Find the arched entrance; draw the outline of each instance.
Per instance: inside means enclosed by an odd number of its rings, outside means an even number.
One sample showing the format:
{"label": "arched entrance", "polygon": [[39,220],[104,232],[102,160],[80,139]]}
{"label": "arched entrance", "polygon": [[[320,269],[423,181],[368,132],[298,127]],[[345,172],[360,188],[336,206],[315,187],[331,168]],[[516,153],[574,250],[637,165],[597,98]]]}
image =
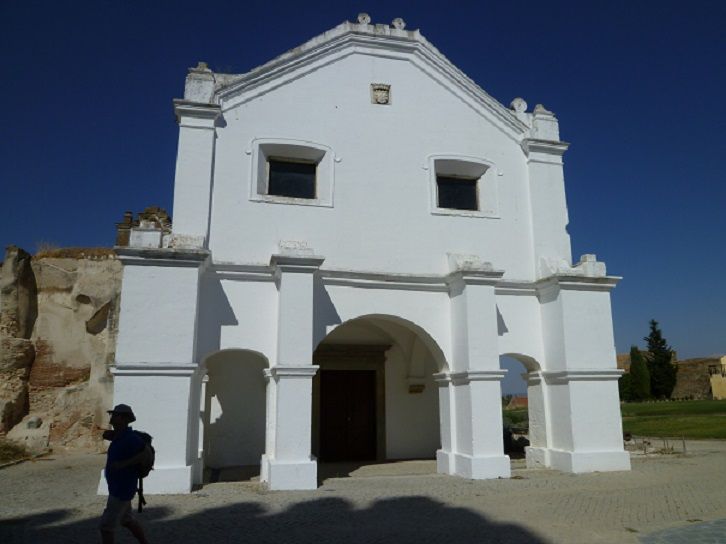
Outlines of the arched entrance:
{"label": "arched entrance", "polygon": [[[532,468],[545,466],[544,451],[548,446],[548,419],[544,394],[542,386],[541,366],[535,359],[529,356],[517,353],[505,353],[500,359],[503,368],[507,368],[509,372],[515,374],[516,370],[520,370],[520,377],[512,380],[521,382],[526,388],[527,430],[527,437],[529,444],[525,449],[527,467]],[[505,363],[507,359],[517,361],[514,365]]]}
{"label": "arched entrance", "polygon": [[260,460],[265,448],[265,428],[266,396],[263,370],[269,366],[266,358],[258,352],[247,350],[224,350],[211,355],[205,360],[206,376],[204,383],[202,399],[202,438],[204,467],[213,473],[220,470],[235,467],[259,467]]}
{"label": "arched entrance", "polygon": [[312,451],[323,462],[352,461],[356,462],[398,459],[434,459],[441,444],[439,423],[438,388],[433,378],[434,374],[447,368],[439,348],[424,331],[408,321],[391,316],[369,315],[345,322],[326,336],[314,352],[314,363],[320,367],[313,381]]}

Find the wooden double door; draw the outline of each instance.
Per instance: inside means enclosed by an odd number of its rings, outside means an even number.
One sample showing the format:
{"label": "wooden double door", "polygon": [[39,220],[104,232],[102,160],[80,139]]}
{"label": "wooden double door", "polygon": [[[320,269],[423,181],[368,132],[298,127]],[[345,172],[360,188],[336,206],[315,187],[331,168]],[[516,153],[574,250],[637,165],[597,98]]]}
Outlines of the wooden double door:
{"label": "wooden double door", "polygon": [[376,459],[376,441],[375,370],[321,370],[320,383],[320,460],[325,461],[352,461]]}
{"label": "wooden double door", "polygon": [[384,372],[385,350],[389,346],[326,346],[317,349],[315,361],[321,367],[314,381],[313,404],[313,451],[323,462],[376,460],[385,458],[385,415]]}

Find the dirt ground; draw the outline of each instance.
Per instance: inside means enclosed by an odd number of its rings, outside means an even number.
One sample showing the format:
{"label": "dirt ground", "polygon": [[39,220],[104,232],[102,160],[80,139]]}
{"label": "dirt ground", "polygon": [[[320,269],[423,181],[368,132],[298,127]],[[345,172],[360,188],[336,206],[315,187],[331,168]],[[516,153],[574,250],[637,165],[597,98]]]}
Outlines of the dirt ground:
{"label": "dirt ground", "polygon": [[[428,543],[601,543],[660,542],[657,531],[687,529],[692,536],[681,541],[694,543],[700,526],[719,524],[726,516],[726,442],[688,442],[688,455],[633,455],[631,472],[572,475],[546,470],[526,470],[522,461],[514,461],[513,479],[476,481],[435,474],[434,461],[409,461],[357,467],[321,467],[322,487],[312,492],[269,492],[253,481],[211,483],[188,495],[149,496],[147,509],[140,516],[152,543],[182,543],[213,544],[249,542],[260,543],[342,544],[373,543],[417,544]],[[97,454],[53,456],[0,469],[0,544],[75,543],[97,542],[97,521],[106,499],[95,494],[104,457]],[[134,542],[129,535],[120,533],[117,543]]]}

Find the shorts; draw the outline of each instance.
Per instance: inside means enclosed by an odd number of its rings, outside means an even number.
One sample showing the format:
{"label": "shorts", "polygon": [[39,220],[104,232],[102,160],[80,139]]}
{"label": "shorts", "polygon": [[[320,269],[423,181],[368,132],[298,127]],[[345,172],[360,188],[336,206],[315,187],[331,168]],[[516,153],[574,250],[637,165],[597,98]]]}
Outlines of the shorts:
{"label": "shorts", "polygon": [[131,500],[123,500],[109,495],[107,501],[106,507],[101,517],[100,526],[100,531],[113,532],[121,525],[126,525],[134,521],[134,517],[132,511]]}

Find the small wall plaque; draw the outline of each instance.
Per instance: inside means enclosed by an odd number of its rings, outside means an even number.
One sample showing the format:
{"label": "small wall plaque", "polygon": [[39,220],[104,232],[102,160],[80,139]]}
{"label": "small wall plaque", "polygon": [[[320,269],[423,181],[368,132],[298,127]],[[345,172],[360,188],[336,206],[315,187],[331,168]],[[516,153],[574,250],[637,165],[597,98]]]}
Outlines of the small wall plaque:
{"label": "small wall plaque", "polygon": [[371,86],[371,100],[372,104],[383,105],[390,105],[390,84],[372,83]]}

